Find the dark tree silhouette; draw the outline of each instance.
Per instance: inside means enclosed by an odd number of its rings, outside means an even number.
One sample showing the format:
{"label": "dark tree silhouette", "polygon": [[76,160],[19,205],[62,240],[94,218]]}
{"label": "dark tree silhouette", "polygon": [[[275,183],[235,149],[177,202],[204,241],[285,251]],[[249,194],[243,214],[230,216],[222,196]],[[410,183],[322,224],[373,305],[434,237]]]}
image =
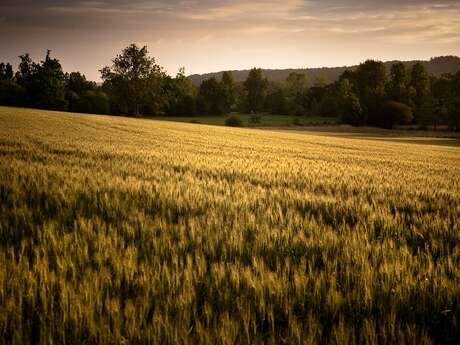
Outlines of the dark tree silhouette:
{"label": "dark tree silhouette", "polygon": [[[330,83],[318,73],[310,77],[317,80],[311,86],[306,75],[295,70],[284,71],[285,80],[268,82],[261,69],[255,68],[249,71],[245,82],[236,82],[232,74],[240,72],[223,72],[220,80],[212,78],[203,81],[197,88],[181,68],[175,77],[168,76],[149,54],[147,48],[131,44],[112,60],[112,65],[101,69],[103,85],[99,86],[78,72],[64,73],[59,60],[51,57],[49,50],[44,60],[38,63],[33,61],[28,54],[21,55],[17,71],[8,63],[0,62],[0,105],[25,106],[88,113],[142,115],[193,116],[197,114],[207,114],[211,115],[226,114],[232,111],[259,113],[265,112],[281,115],[318,116],[334,116],[351,125],[371,125],[389,127],[406,124],[409,118],[413,117],[412,123],[422,128],[444,126],[458,131],[460,125],[460,72],[453,74],[441,74],[449,64],[451,70],[459,58],[447,57],[417,63],[407,70],[408,63],[383,63],[379,61],[369,60],[352,69],[341,68],[342,74],[336,82]],[[252,124],[257,124],[262,117],[256,115]],[[426,68],[436,74],[429,75]],[[325,73],[326,78],[332,79],[330,74]],[[387,80],[386,67],[390,72]],[[440,64],[445,67],[433,68]]]}
{"label": "dark tree silhouette", "polygon": [[230,111],[235,104],[236,100],[236,96],[235,83],[234,78],[232,73],[228,71],[227,71],[223,73],[221,83],[221,87],[223,91],[224,97],[224,112],[226,113],[230,112]]}
{"label": "dark tree silhouette", "polygon": [[384,64],[380,61],[368,60],[359,66],[356,72],[356,79],[358,83],[358,94],[363,111],[367,118],[368,123],[375,125],[379,125],[380,123],[379,114],[383,103],[385,99],[385,94],[386,72]]}
{"label": "dark tree silhouette", "polygon": [[215,78],[211,78],[202,82],[200,86],[199,92],[199,96],[200,110],[205,114],[211,115],[214,114],[223,114],[226,110],[226,95],[221,83],[218,82]]}
{"label": "dark tree silhouette", "polygon": [[388,89],[388,95],[391,100],[402,103],[409,104],[409,93],[408,84],[409,80],[408,75],[406,68],[404,64],[400,62],[392,65],[390,72],[390,78],[387,89]]}
{"label": "dark tree silhouette", "polygon": [[421,63],[417,63],[412,67],[411,74],[411,79],[410,84],[413,91],[412,95],[414,106],[414,118],[415,122],[419,122],[424,116],[424,111],[427,111],[427,101],[430,93],[429,84],[429,77],[427,72],[425,68]]}
{"label": "dark tree silhouette", "polygon": [[102,79],[103,79],[105,88],[108,89],[112,96],[112,100],[117,110],[123,113],[139,116],[141,108],[147,104],[150,94],[148,93],[150,80],[164,77],[164,73],[161,67],[155,63],[155,59],[148,56],[148,50],[146,46],[140,48],[135,44],[131,44],[112,60],[113,64],[111,67],[105,67],[100,70]]}
{"label": "dark tree silhouette", "polygon": [[384,104],[382,110],[383,119],[382,123],[384,128],[390,129],[399,124],[408,124],[412,121],[413,115],[411,108],[405,104],[399,102],[391,101]]}
{"label": "dark tree silhouette", "polygon": [[247,112],[256,113],[262,111],[264,106],[268,85],[268,81],[264,76],[262,70],[257,68],[253,68],[249,73],[248,77],[244,83],[245,95],[246,102],[245,103]]}

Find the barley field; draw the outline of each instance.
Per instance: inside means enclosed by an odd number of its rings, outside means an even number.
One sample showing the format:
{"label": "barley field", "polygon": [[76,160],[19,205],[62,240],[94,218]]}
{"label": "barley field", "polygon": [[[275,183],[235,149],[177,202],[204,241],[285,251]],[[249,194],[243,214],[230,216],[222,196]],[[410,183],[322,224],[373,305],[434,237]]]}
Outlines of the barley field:
{"label": "barley field", "polygon": [[458,344],[460,333],[460,148],[222,127],[114,117],[82,115],[0,107],[0,344]]}

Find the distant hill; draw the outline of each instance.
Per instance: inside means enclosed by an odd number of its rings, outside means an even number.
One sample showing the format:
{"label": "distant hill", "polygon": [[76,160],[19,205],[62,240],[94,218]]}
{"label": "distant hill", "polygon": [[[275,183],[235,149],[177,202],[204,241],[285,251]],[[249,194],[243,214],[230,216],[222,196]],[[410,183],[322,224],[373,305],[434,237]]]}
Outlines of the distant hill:
{"label": "distant hill", "polygon": [[[358,67],[356,66],[332,67],[296,69],[264,69],[264,73],[269,81],[284,81],[290,73],[294,72],[307,74],[309,80],[312,84],[318,76],[325,78],[327,82],[335,82],[346,69],[354,70]],[[419,60],[409,61],[402,61],[410,69],[415,63],[419,62],[423,64],[431,75],[439,76],[445,73],[455,73],[460,71],[460,58],[456,56],[444,56],[432,58],[428,61]],[[189,76],[194,84],[198,85],[204,80],[214,77],[220,79],[223,71],[204,74],[195,74]],[[240,82],[245,80],[248,74],[249,70],[234,70],[232,72],[236,81]],[[392,65],[398,61],[388,61],[384,63],[388,72]]]}

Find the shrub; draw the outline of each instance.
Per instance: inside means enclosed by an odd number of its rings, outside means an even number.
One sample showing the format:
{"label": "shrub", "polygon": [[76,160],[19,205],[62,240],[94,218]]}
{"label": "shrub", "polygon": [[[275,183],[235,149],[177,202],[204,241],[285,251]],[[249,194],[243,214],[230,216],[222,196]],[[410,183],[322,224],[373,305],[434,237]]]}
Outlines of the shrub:
{"label": "shrub", "polygon": [[303,122],[299,119],[297,117],[295,120],[294,118],[293,124],[296,126],[304,126]]}
{"label": "shrub", "polygon": [[408,105],[397,102],[391,101],[383,105],[382,111],[382,119],[383,123],[382,124],[384,128],[389,128],[389,129],[393,128],[395,124],[407,124],[411,122],[413,118],[413,114],[412,110]]}
{"label": "shrub", "polygon": [[260,125],[262,121],[260,120],[262,120],[260,115],[252,114],[254,115],[251,115],[249,119],[249,123],[253,125]]}
{"label": "shrub", "polygon": [[232,116],[228,118],[227,118],[225,122],[226,127],[227,126],[234,127],[242,127],[243,125],[242,120],[237,116]]}
{"label": "shrub", "polygon": [[98,114],[108,114],[110,110],[109,102],[109,98],[106,93],[105,93],[101,91],[96,91],[92,93],[89,93],[87,97],[92,107],[92,112]]}
{"label": "shrub", "polygon": [[88,90],[79,95],[73,91],[69,91],[66,96],[67,100],[69,104],[69,110],[75,112],[87,113],[102,114],[108,114],[110,110],[109,101],[107,94],[101,91]]}
{"label": "shrub", "polygon": [[0,104],[10,106],[18,106],[27,105],[27,100],[26,102],[27,96],[26,91],[24,88],[13,81],[7,80],[0,80]]}

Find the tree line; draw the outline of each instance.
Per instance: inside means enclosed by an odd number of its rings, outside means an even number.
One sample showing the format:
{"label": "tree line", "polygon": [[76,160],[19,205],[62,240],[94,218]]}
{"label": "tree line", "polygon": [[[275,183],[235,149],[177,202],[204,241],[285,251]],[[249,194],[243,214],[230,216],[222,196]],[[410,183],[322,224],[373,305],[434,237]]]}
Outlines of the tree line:
{"label": "tree line", "polygon": [[445,125],[454,130],[460,130],[460,73],[443,75],[439,77],[429,75],[423,65],[418,63],[408,70],[403,63],[395,63],[387,74],[384,63],[368,59],[354,71],[346,70],[335,83],[329,83],[323,78],[317,78],[312,84],[303,73],[291,73],[284,82],[269,82],[261,69],[253,68],[244,82],[235,82],[231,72],[225,72],[219,80],[213,77],[203,81],[196,87],[181,68],[175,77],[170,77],[149,53],[147,48],[131,44],[112,60],[112,64],[101,69],[102,85],[87,80],[80,72],[65,73],[59,61],[48,52],[42,62],[34,62],[28,54],[21,55],[16,72],[10,63],[0,63],[0,104],[76,112],[106,114],[119,114],[131,116],[179,116],[216,115],[237,112],[260,114],[266,113],[284,115],[340,117],[343,123],[355,125],[370,125],[388,128],[404,124],[415,124],[422,127]]}

